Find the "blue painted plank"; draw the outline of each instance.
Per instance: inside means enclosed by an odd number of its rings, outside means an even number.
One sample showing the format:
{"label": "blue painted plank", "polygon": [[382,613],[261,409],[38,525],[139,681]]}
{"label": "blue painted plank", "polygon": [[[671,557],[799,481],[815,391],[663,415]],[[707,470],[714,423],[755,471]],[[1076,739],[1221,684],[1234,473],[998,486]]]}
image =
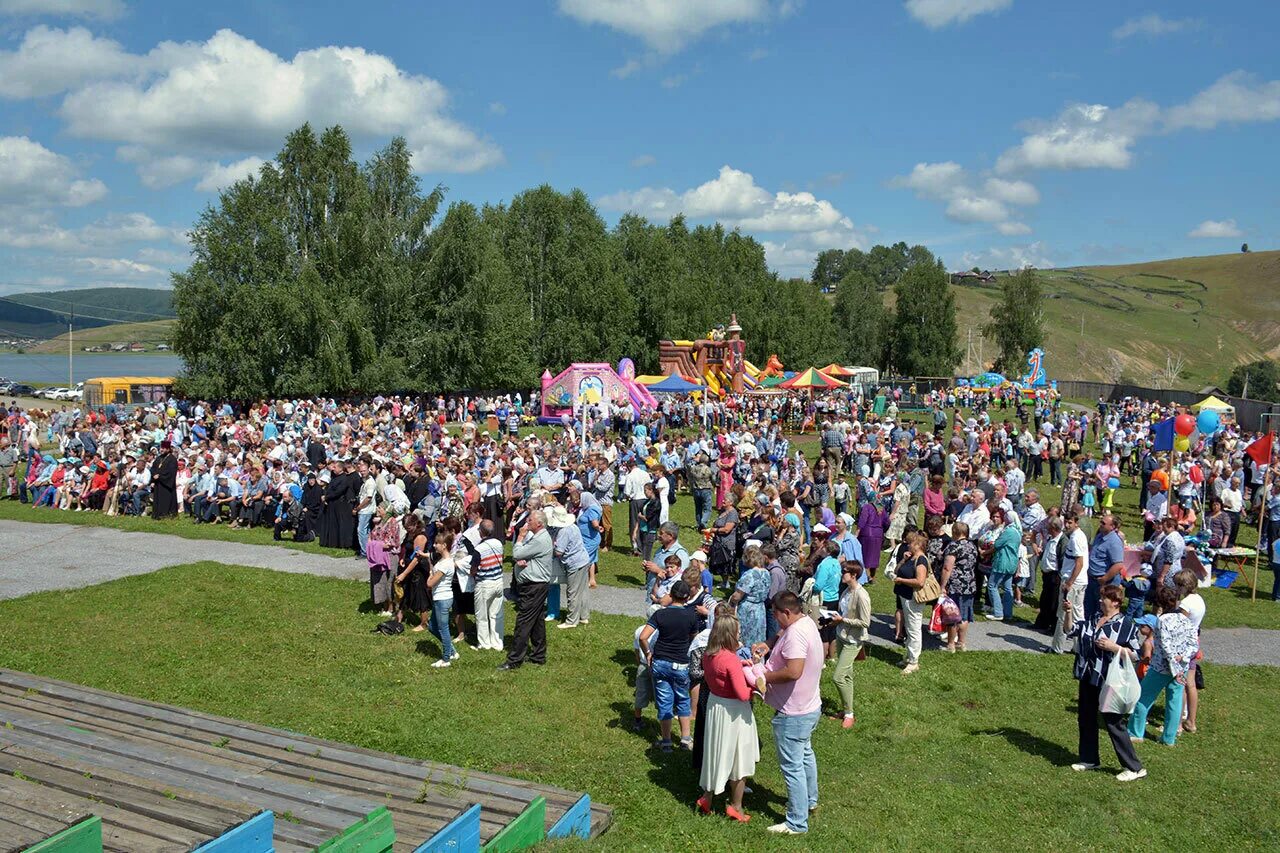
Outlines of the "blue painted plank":
{"label": "blue painted plank", "polygon": [[480,853],[480,825],[481,805],[475,804],[462,813],[416,849],[414,853]]}
{"label": "blue painted plank", "polygon": [[591,801],[589,795],[584,793],[580,799],[562,815],[547,832],[547,838],[559,838],[573,836],[589,839],[591,835]]}
{"label": "blue painted plank", "polygon": [[193,853],[273,853],[274,813],[268,810],[259,813],[216,838],[212,839],[197,847]]}

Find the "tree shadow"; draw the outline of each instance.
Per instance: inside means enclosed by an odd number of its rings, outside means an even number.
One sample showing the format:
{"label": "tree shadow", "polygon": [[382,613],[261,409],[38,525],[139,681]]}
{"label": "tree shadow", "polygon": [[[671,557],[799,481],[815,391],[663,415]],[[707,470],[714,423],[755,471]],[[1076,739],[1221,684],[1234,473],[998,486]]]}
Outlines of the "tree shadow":
{"label": "tree shadow", "polygon": [[1023,729],[1007,727],[972,731],[972,734],[1002,737],[1016,748],[1030,755],[1038,756],[1054,766],[1068,766],[1077,759],[1077,755],[1057,742],[1047,740]]}

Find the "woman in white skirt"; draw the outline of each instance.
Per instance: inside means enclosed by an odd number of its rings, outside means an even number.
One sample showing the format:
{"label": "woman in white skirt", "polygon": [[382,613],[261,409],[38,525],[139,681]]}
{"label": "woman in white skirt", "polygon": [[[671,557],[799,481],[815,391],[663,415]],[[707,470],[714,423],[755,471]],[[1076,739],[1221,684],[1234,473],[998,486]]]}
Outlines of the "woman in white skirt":
{"label": "woman in white skirt", "polygon": [[754,672],[752,663],[739,657],[739,622],[730,608],[723,612],[718,607],[703,658],[704,681],[709,694],[705,721],[706,733],[700,780],[704,793],[696,803],[704,814],[711,814],[713,797],[730,787],[730,803],[726,807],[726,816],[745,824],[751,817],[743,812],[742,799],[747,778],[753,775],[759,756],[759,741],[751,701],[752,691],[759,674]]}

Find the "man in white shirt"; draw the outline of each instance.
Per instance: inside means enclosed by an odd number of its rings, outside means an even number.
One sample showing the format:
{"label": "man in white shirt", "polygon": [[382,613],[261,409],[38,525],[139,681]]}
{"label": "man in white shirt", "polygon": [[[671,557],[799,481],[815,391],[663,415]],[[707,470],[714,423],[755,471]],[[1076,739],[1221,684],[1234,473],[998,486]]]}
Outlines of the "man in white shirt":
{"label": "man in white shirt", "polygon": [[[623,479],[623,495],[629,502],[629,530],[631,534],[637,529],[638,520],[642,504],[645,499],[644,486],[650,482],[650,476],[644,465],[630,460],[627,464],[629,468]],[[632,535],[632,553],[639,556],[639,543]]]}
{"label": "man in white shirt", "polygon": [[357,510],[357,536],[360,556],[365,556],[372,518],[376,510],[377,483],[371,473],[369,464],[364,458],[358,462],[358,470],[361,480],[361,487],[358,495]]}
{"label": "man in white shirt", "polygon": [[[1084,531],[1080,529],[1078,512],[1072,511],[1064,517],[1064,535],[1067,539],[1064,549],[1064,557],[1060,573],[1060,585],[1063,599],[1070,603],[1073,614],[1084,614],[1084,601],[1088,580],[1087,568],[1089,556],[1089,541]],[[1065,653],[1069,651],[1063,627],[1063,621],[1060,617],[1055,622],[1051,651],[1055,653]]]}

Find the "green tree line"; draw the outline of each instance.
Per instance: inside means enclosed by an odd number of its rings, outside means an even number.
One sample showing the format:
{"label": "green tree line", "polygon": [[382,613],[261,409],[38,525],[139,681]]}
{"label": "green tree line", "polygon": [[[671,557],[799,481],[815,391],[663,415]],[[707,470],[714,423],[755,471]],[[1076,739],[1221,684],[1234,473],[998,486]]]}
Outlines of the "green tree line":
{"label": "green tree line", "polygon": [[350,139],[339,126],[318,134],[306,125],[289,135],[274,161],[226,190],[201,214],[192,231],[193,264],[174,276],[175,350],[185,361],[184,392],[215,398],[532,387],[544,368],[556,372],[573,361],[616,361],[627,355],[645,372],[656,371],[659,340],[699,337],[735,312],[744,330],[748,358],[760,364],[774,352],[791,368],[849,362],[907,375],[950,375],[959,362],[954,300],[942,262],[920,245],[823,252],[809,279],[783,278],[769,270],[761,243],[718,224],[690,226],[680,215],[661,225],[627,214],[611,229],[580,189],[564,193],[545,185],[523,191],[504,204],[445,203],[445,187],[425,188],[412,170],[408,146],[398,137],[362,165],[353,160]]}

